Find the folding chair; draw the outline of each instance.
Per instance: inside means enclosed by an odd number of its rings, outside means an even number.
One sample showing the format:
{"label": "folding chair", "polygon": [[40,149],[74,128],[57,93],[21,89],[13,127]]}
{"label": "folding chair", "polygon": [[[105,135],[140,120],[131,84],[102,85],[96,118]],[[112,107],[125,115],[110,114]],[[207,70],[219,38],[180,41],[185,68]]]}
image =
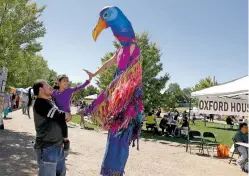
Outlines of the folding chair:
{"label": "folding chair", "polygon": [[188,152],[188,147],[190,150],[190,155],[191,153],[191,145],[195,145],[195,146],[199,147],[199,153],[201,150],[203,154],[203,142],[201,133],[198,131],[189,131],[188,134],[187,142],[186,147],[186,152]]}
{"label": "folding chair", "polygon": [[[211,147],[214,155],[214,147],[217,147],[218,144],[216,138],[214,134],[210,132],[204,132],[203,135],[203,145],[206,147],[208,155],[209,155],[209,153],[208,148]],[[204,153],[204,150],[203,151]],[[213,158],[213,155],[212,156]]]}
{"label": "folding chair", "polygon": [[146,128],[148,132],[150,128],[150,131],[154,131],[156,127],[156,124],[147,124],[146,122]]}
{"label": "folding chair", "polygon": [[230,158],[229,164],[230,164],[233,158],[234,154],[238,154],[240,157],[240,154],[238,150],[238,147],[234,138],[232,138],[233,142],[234,148],[232,155]]}

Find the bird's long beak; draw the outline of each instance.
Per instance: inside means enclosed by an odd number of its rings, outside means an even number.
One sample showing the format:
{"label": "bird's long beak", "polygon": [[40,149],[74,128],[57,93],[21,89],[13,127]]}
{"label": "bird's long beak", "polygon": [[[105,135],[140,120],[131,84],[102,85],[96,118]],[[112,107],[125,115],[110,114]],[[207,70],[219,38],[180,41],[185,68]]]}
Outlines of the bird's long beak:
{"label": "bird's long beak", "polygon": [[92,34],[94,41],[96,41],[98,37],[102,30],[108,27],[107,23],[106,23],[100,16],[97,24],[95,28],[92,33]]}

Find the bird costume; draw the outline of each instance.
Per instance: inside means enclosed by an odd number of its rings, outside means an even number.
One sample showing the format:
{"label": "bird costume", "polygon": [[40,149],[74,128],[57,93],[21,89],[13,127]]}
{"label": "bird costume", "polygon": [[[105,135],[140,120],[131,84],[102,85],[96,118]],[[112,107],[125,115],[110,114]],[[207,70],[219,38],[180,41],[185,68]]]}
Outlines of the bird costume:
{"label": "bird costume", "polygon": [[95,41],[103,29],[110,27],[114,35],[119,42],[121,46],[116,52],[117,66],[113,81],[111,83],[98,97],[92,104],[87,112],[91,113],[95,120],[101,123],[104,129],[108,130],[108,134],[105,154],[100,174],[104,176],[121,176],[124,174],[124,170],[129,154],[129,146],[132,142],[135,147],[135,140],[138,140],[141,130],[141,124],[142,118],[141,111],[143,110],[142,97],[142,69],[140,55],[140,50],[136,40],[132,25],[128,19],[118,7],[106,7],[100,12],[100,16],[97,24],[93,32],[93,37]]}

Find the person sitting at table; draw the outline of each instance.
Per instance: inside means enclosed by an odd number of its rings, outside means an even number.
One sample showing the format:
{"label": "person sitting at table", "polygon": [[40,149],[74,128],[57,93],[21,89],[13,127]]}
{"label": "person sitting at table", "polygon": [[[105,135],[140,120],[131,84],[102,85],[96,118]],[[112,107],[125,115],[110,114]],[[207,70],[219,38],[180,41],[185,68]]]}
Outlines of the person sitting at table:
{"label": "person sitting at table", "polygon": [[180,129],[180,135],[187,135],[189,130],[190,130],[189,123],[187,119],[183,119],[181,123],[182,125]]}
{"label": "person sitting at table", "polygon": [[167,125],[167,132],[168,134],[172,134],[177,126],[177,124],[175,120],[174,122],[173,115],[172,113],[169,113],[167,120],[168,120]]}
{"label": "person sitting at table", "polygon": [[189,123],[187,119],[183,119],[181,128],[188,127],[189,129]]}
{"label": "person sitting at table", "polygon": [[162,136],[166,135],[164,133],[165,128],[166,130],[168,120],[167,119],[168,117],[166,113],[161,120],[159,126],[162,130]]}
{"label": "person sitting at table", "polygon": [[244,118],[244,116],[243,116],[239,118],[239,123],[242,123]]}
{"label": "person sitting at table", "polygon": [[179,116],[179,113],[177,109],[175,109],[174,114],[174,120],[177,121]]}
{"label": "person sitting at table", "polygon": [[148,129],[149,128],[154,129],[156,124],[156,120],[155,116],[153,116],[152,112],[149,112],[147,118],[146,125],[147,131]]}
{"label": "person sitting at table", "polygon": [[242,117],[239,121],[239,123],[248,123],[247,117],[246,119],[243,115]]}
{"label": "person sitting at table", "polygon": [[234,124],[233,121],[233,120],[231,116],[228,116],[226,120],[227,125],[230,125],[231,127],[232,129]]}
{"label": "person sitting at table", "polygon": [[168,116],[167,120],[168,118],[168,123],[170,123],[174,122],[173,115],[174,114],[170,113],[169,112]]}
{"label": "person sitting at table", "polygon": [[187,119],[187,113],[185,109],[183,113],[182,112],[182,117],[183,119]]}
{"label": "person sitting at table", "polygon": [[[236,143],[241,142],[239,143],[244,143],[248,144],[248,127],[247,123],[241,123],[239,127],[240,127],[240,131],[237,132],[234,137],[234,140]],[[241,155],[239,159],[236,162],[236,163],[239,167],[244,168],[245,162],[246,161],[248,157],[248,153],[247,148],[243,146],[238,145],[236,146],[238,150]]]}

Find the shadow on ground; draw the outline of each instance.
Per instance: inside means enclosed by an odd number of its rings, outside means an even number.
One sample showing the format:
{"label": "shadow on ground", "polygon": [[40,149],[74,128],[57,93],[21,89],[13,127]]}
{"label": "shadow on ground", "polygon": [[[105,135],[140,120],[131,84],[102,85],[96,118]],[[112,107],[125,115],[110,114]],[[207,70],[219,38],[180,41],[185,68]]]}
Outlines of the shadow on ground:
{"label": "shadow on ground", "polygon": [[3,176],[16,176],[14,175],[23,176],[31,176],[35,175],[37,166],[36,164],[35,155],[32,144],[31,143],[34,138],[35,137],[27,133],[17,132],[9,130],[1,130],[0,133],[0,175]]}
{"label": "shadow on ground", "polygon": [[88,127],[84,127],[85,130],[90,130],[90,131],[94,130],[94,128]]}
{"label": "shadow on ground", "polygon": [[5,117],[7,118],[4,118],[4,120],[11,120],[13,118],[9,117]]}
{"label": "shadow on ground", "polygon": [[[186,144],[186,139],[182,138],[173,137],[165,136],[161,136],[160,134],[154,133],[150,131],[142,130],[141,134],[141,138],[145,140],[146,141],[160,141],[161,144],[168,145],[172,144],[172,142],[182,144]],[[167,141],[168,142],[163,142],[163,141]]]}

